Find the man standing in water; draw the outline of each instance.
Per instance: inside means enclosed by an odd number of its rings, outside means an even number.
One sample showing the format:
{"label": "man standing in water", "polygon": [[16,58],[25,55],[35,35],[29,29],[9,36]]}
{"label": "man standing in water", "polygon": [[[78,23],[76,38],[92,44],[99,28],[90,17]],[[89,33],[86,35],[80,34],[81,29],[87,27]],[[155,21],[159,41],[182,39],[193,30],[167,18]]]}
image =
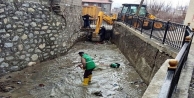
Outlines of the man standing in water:
{"label": "man standing in water", "polygon": [[77,53],[81,56],[81,63],[83,64],[78,65],[79,67],[85,70],[84,75],[84,80],[82,84],[85,86],[87,86],[90,81],[91,83],[92,73],[93,70],[96,66],[92,58],[87,54],[83,52],[82,52]]}
{"label": "man standing in water", "polygon": [[87,14],[83,16],[82,17],[84,21],[84,28],[88,28],[87,27],[91,28],[90,25],[90,19],[89,21],[90,17],[93,17],[88,14]]}

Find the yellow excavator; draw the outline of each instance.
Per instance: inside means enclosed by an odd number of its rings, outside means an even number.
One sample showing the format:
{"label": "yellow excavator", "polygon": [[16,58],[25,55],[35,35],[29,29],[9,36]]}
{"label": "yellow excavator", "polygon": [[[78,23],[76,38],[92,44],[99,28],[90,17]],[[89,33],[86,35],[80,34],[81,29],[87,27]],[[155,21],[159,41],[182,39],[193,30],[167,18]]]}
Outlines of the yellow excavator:
{"label": "yellow excavator", "polygon": [[[91,20],[89,21],[93,21],[95,24],[95,28],[94,32],[93,32],[87,36],[90,36],[89,40],[90,39],[93,41],[100,41],[100,37],[99,34],[101,27],[104,21],[105,22],[108,24],[104,27],[106,28],[106,26],[112,26],[114,22],[115,19],[116,21],[117,15],[115,14],[113,14],[110,16],[106,14],[102,11],[101,12],[101,8],[96,6],[83,6],[82,11],[82,15],[88,14],[93,17],[89,19]],[[90,28],[86,29],[89,30],[89,29]],[[91,27],[91,29],[90,32],[92,29]]]}
{"label": "yellow excavator", "polygon": [[111,16],[107,15],[102,11],[100,11],[98,15],[98,18],[97,18],[95,30],[92,34],[92,41],[100,41],[100,39],[99,32],[102,25],[103,21],[107,23],[109,25],[113,25],[113,24],[117,17],[116,18],[116,14],[114,14]]}
{"label": "yellow excavator", "polygon": [[[143,20],[142,18],[137,19],[139,18],[135,17],[132,17],[132,15],[136,16],[135,15],[138,9],[139,5],[140,4],[122,4],[123,6],[121,11],[118,15],[118,16],[117,20],[120,21],[124,21],[127,17],[128,22],[132,24],[133,27],[137,28],[141,26],[143,23],[143,29],[151,29],[152,25],[151,27],[152,22],[149,20],[153,20],[155,19],[156,21],[156,17],[153,15],[147,12],[147,7],[146,5],[142,5],[139,11],[139,12],[138,16],[143,17],[144,17],[148,18]],[[163,23],[161,22],[154,22],[154,29],[159,29],[163,28]]]}

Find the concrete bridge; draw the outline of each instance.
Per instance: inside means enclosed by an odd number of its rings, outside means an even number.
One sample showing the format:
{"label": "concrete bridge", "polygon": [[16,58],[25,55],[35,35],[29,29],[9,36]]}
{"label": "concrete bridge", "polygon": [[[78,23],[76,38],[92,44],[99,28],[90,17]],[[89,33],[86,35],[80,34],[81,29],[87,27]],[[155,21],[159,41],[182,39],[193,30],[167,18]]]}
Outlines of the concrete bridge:
{"label": "concrete bridge", "polygon": [[[0,1],[0,17],[2,21],[0,21],[1,26],[0,31],[0,73],[1,77],[0,80],[1,84],[0,97],[20,97],[29,98],[33,97],[42,98],[54,97],[59,98],[70,98],[72,97],[79,98],[80,96],[88,98],[102,97],[131,98],[155,98],[157,97],[164,82],[167,70],[168,63],[168,59],[175,58],[178,52],[177,49],[168,46],[159,42],[146,34],[142,34],[138,31],[120,22],[114,24],[113,29],[113,35],[110,41],[115,44],[113,46],[101,45],[94,43],[76,43],[84,40],[86,33],[80,32],[81,20],[80,16],[81,0],[65,0],[64,6],[62,2],[61,12],[59,13],[54,12],[50,5],[50,2],[43,0],[31,0],[15,1],[9,0],[7,1]],[[79,51],[84,51],[89,52],[92,56],[96,58],[97,65],[100,65],[95,73],[94,71],[94,81],[89,88],[77,86],[81,83],[82,71],[75,67],[74,61],[78,61],[76,54]],[[189,86],[193,69],[193,46],[191,46],[191,50],[185,67],[182,72],[180,80],[182,84],[178,84],[177,91],[172,95],[176,98],[186,98],[188,95]],[[122,66],[118,69],[114,70],[109,68],[109,64],[115,61],[120,62]],[[164,33],[156,32],[154,36],[162,37]],[[98,73],[103,74],[103,76],[98,74]],[[105,60],[101,60],[102,57]]]}

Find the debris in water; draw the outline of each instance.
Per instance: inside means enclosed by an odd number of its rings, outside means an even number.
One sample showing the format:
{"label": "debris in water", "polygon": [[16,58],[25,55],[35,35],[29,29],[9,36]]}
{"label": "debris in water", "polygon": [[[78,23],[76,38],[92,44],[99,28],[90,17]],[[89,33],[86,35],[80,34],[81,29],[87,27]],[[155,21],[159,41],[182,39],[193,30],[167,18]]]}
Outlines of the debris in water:
{"label": "debris in water", "polygon": [[97,96],[101,96],[102,98],[102,92],[101,91],[97,91],[97,92],[92,93]]}
{"label": "debris in water", "polygon": [[114,87],[119,85],[117,84],[113,84]]}
{"label": "debris in water", "polygon": [[73,61],[72,64],[82,63],[80,61]]}
{"label": "debris in water", "polygon": [[40,87],[44,87],[46,85],[42,84],[39,84]]}
{"label": "debris in water", "polygon": [[136,85],[134,86],[139,87],[139,85]]}
{"label": "debris in water", "polygon": [[20,80],[18,83],[17,81],[17,84],[21,84]]}
{"label": "debris in water", "polygon": [[118,63],[114,63],[110,64],[110,67],[113,68],[119,68],[120,66],[120,64]]}

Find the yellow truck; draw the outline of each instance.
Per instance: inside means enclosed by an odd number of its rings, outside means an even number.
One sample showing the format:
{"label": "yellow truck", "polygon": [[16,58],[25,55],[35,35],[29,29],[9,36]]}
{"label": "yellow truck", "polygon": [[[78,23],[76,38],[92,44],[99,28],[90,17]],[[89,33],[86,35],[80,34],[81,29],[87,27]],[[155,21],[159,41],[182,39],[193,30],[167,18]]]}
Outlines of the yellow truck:
{"label": "yellow truck", "polygon": [[101,7],[93,6],[83,6],[82,9],[82,16],[88,14],[94,18],[92,19],[97,19],[98,15],[98,14],[101,10]]}

